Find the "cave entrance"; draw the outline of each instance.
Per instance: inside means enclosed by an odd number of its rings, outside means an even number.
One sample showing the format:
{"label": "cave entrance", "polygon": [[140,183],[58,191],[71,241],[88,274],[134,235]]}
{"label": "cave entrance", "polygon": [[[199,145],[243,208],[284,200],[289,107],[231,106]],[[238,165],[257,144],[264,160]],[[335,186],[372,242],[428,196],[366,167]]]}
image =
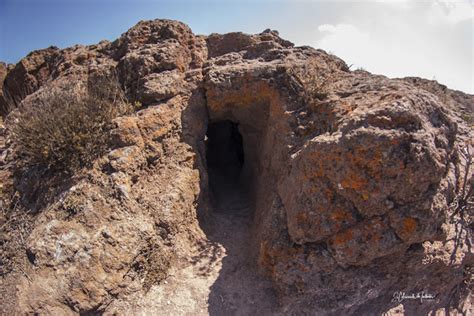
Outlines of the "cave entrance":
{"label": "cave entrance", "polygon": [[209,180],[209,185],[212,201],[216,209],[221,212],[237,213],[242,212],[248,208],[247,188],[246,183],[243,179],[242,172],[245,162],[244,147],[242,135],[240,134],[238,124],[228,120],[209,123],[205,141],[206,147],[206,157]]}

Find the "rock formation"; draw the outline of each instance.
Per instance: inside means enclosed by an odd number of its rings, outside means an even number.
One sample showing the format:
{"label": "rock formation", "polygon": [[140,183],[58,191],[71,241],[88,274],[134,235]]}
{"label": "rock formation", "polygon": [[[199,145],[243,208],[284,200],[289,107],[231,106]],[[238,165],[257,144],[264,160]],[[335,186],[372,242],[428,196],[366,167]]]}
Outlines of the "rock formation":
{"label": "rock formation", "polygon": [[[470,305],[468,284],[474,257],[470,246],[472,213],[458,213],[452,205],[462,188],[466,161],[461,152],[472,138],[472,127],[466,117],[472,117],[474,97],[448,89],[434,82],[415,78],[390,79],[363,71],[351,71],[340,58],[310,47],[296,47],[270,29],[254,36],[241,33],[194,35],[187,25],[171,20],[142,21],[113,42],[60,49],[53,47],[31,53],[7,71],[0,97],[0,112],[8,120],[10,111],[41,97],[41,91],[61,88],[64,83],[114,73],[130,100],[143,105],[135,114],[117,118],[111,134],[112,145],[108,153],[67,181],[52,184],[39,181],[36,174],[10,174],[24,205],[34,210],[33,227],[24,243],[28,261],[21,272],[7,274],[16,313],[62,314],[93,313],[146,313],[146,305],[133,305],[133,301],[153,288],[158,292],[172,271],[191,265],[193,256],[206,250],[206,226],[211,220],[221,194],[209,186],[213,180],[218,188],[227,180],[214,180],[208,168],[207,135],[210,124],[229,121],[230,135],[240,134],[243,153],[237,176],[251,206],[248,249],[243,250],[250,263],[271,282],[279,303],[274,314],[345,314],[368,315],[383,313],[402,303],[407,314],[422,314],[442,308],[455,308],[466,313]],[[436,298],[423,300],[393,300],[396,292],[433,294]],[[188,309],[193,314],[213,312]]]}

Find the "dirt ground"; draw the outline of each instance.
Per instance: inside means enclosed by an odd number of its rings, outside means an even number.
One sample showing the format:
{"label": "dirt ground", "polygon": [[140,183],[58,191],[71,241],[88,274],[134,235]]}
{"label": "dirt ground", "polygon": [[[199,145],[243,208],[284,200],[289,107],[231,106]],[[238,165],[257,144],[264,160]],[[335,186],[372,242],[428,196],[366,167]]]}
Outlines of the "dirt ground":
{"label": "dirt ground", "polygon": [[216,202],[215,210],[207,218],[203,228],[207,236],[207,240],[203,240],[196,248],[192,259],[172,268],[170,275],[161,285],[152,287],[146,295],[142,296],[138,295],[136,300],[128,299],[126,304],[115,304],[108,309],[107,314],[151,315],[278,315],[278,306],[276,296],[269,280],[257,273],[255,262],[250,258],[252,211],[245,195],[236,184],[228,183],[226,187],[221,187],[221,191]]}

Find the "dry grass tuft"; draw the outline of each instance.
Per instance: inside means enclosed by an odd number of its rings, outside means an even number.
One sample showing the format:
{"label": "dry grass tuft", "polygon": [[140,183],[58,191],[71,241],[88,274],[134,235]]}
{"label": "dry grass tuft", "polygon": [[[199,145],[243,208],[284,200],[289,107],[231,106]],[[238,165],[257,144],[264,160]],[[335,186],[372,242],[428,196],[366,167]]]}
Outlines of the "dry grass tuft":
{"label": "dry grass tuft", "polygon": [[107,149],[109,139],[108,132],[112,120],[116,117],[130,112],[134,109],[126,100],[123,92],[113,79],[101,78],[90,81],[86,84],[75,83],[63,88],[44,91],[37,101],[22,106],[14,118],[11,136],[16,148],[17,161],[22,168],[39,168],[45,170],[70,172],[81,167],[88,166]]}

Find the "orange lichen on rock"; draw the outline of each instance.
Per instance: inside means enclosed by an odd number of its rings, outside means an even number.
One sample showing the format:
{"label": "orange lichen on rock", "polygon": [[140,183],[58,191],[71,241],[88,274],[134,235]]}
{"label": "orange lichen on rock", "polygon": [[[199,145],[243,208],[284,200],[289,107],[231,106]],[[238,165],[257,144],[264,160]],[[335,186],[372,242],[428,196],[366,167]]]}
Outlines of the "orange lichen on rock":
{"label": "orange lichen on rock", "polygon": [[334,223],[337,231],[338,230],[340,229],[343,223],[353,221],[353,216],[351,212],[345,209],[335,209],[330,213],[329,217]]}
{"label": "orange lichen on rock", "polygon": [[[379,216],[363,221],[348,229],[336,235],[329,240],[329,248],[333,251],[334,257],[338,262],[344,265],[350,264],[363,265],[376,258],[398,250],[401,243],[394,233],[386,223]],[[357,247],[354,245],[360,245]]]}
{"label": "orange lichen on rock", "polygon": [[417,222],[414,218],[408,217],[403,220],[403,225],[404,231],[406,234],[410,234],[414,232],[416,230],[417,226]]}
{"label": "orange lichen on rock", "polygon": [[368,183],[368,181],[358,173],[352,170],[349,170],[346,176],[341,182],[341,184],[344,189],[348,189],[361,190],[367,187]]}
{"label": "orange lichen on rock", "polygon": [[345,244],[352,240],[353,240],[353,234],[352,229],[348,229],[335,235],[332,241],[333,244],[337,246]]}
{"label": "orange lichen on rock", "polygon": [[264,82],[258,82],[244,81],[242,86],[239,90],[233,91],[226,91],[226,94],[217,93],[217,91],[209,90],[207,91],[208,107],[215,111],[219,111],[219,108],[225,108],[231,105],[241,107],[255,106],[267,104],[270,104],[279,100],[279,95],[277,91]]}
{"label": "orange lichen on rock", "polygon": [[296,217],[297,221],[298,224],[303,225],[306,223],[307,223],[308,217],[308,213],[304,211],[303,212],[299,212]]}
{"label": "orange lichen on rock", "polygon": [[137,119],[134,117],[120,117],[113,121],[117,125],[113,132],[114,140],[119,146],[124,146],[137,145],[141,147],[144,144],[142,136],[139,129],[137,125]]}
{"label": "orange lichen on rock", "polygon": [[413,238],[414,235],[417,230],[418,226],[418,223],[416,219],[411,217],[405,217],[401,222],[397,222],[397,224],[395,227],[397,233],[403,240],[407,241]]}

